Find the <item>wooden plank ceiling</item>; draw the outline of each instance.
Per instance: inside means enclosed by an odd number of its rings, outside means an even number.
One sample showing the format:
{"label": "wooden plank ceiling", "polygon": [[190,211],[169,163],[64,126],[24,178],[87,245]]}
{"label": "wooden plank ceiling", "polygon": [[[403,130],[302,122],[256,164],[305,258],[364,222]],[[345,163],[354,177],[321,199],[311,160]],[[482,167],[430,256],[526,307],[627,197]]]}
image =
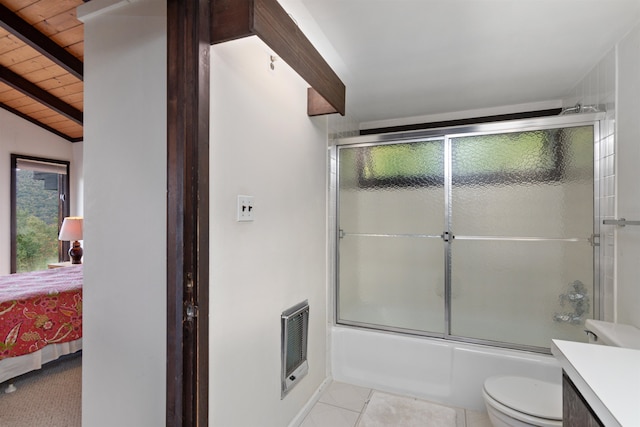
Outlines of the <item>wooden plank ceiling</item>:
{"label": "wooden plank ceiling", "polygon": [[83,24],[76,18],[76,7],[83,3],[83,0],[0,0],[0,107],[20,116],[72,142],[81,141],[83,137],[83,93],[82,64],[84,52],[84,41]]}

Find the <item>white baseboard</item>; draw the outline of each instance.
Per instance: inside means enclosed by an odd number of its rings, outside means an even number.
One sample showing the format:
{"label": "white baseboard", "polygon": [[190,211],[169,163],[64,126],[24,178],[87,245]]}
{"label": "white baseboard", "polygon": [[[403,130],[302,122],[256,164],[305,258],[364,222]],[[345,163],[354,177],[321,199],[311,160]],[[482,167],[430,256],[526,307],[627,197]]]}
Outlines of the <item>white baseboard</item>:
{"label": "white baseboard", "polygon": [[311,411],[314,406],[319,400],[322,394],[327,387],[333,382],[333,378],[329,376],[323,381],[317,389],[309,400],[292,420],[287,427],[298,427],[301,425],[305,418]]}

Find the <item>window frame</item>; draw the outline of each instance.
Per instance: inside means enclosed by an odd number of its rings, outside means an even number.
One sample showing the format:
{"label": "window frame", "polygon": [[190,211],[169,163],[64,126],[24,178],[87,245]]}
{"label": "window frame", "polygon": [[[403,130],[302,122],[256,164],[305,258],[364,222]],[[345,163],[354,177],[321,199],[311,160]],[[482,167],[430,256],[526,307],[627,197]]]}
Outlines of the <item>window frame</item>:
{"label": "window frame", "polygon": [[[64,194],[64,201],[59,197],[58,211],[58,232],[65,217],[70,216],[70,161],[66,160],[53,159],[12,153],[10,157],[11,164],[10,197],[10,273],[16,273],[17,269],[17,164],[19,159],[62,165],[66,166],[66,174],[67,178],[62,192],[59,191],[59,196]],[[58,241],[58,261],[69,261],[68,251],[70,247],[70,243],[65,241]]]}

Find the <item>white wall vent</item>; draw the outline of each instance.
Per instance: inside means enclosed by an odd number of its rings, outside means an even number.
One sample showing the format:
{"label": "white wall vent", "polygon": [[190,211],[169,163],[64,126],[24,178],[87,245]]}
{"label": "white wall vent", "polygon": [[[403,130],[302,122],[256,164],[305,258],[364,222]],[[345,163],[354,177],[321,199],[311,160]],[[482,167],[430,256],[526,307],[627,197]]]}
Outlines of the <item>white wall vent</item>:
{"label": "white wall vent", "polygon": [[306,300],[284,311],[281,317],[281,338],[282,344],[281,351],[282,363],[281,386],[281,400],[286,396],[286,394],[308,373],[307,348],[309,310],[308,301]]}

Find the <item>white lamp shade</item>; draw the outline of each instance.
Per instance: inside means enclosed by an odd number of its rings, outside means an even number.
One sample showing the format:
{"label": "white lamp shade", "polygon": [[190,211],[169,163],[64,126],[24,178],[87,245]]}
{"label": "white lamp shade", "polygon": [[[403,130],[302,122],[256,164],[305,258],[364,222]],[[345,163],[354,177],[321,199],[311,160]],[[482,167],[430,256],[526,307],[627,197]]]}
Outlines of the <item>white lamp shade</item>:
{"label": "white lamp shade", "polygon": [[75,241],[82,240],[83,236],[83,217],[65,217],[59,235],[59,240],[64,241]]}

